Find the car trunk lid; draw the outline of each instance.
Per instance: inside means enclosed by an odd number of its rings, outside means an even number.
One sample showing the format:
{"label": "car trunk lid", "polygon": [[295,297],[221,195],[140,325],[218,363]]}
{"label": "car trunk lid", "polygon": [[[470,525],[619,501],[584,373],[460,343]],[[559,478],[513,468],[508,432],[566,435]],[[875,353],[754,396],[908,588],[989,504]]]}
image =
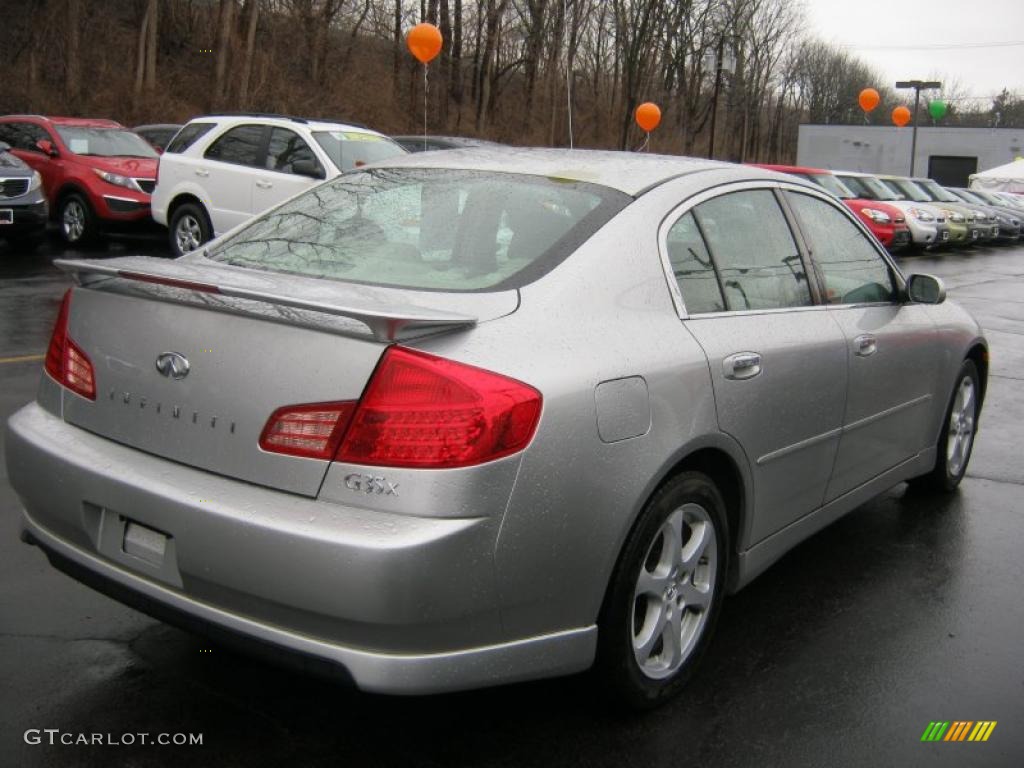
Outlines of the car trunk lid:
{"label": "car trunk lid", "polygon": [[[475,324],[516,310],[518,293],[413,295],[410,291],[370,288],[307,278],[279,277],[238,268],[134,257],[99,261],[61,261],[58,266],[75,274],[86,290],[76,290],[72,296],[68,334],[92,361],[96,384],[95,402],[65,390],[63,412],[67,422],[146,452],[234,478],[308,496],[316,496],[330,462],[263,451],[258,438],[272,412],[286,405],[359,400],[385,349],[394,341],[471,328]],[[177,378],[167,365],[157,368],[157,358],[172,352],[188,360],[188,371]]]}

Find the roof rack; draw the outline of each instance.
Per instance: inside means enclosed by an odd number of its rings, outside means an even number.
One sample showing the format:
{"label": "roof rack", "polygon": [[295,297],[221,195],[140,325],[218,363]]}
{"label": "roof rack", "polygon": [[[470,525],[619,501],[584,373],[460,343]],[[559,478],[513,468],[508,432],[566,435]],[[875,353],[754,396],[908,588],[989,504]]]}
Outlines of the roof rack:
{"label": "roof rack", "polygon": [[[219,112],[206,115],[206,117],[243,117],[272,118],[286,120],[306,124],[313,122],[338,123],[347,125],[358,128],[368,129],[366,125],[358,122],[346,119],[327,118],[305,117],[275,113],[241,111],[233,112]],[[199,119],[203,116],[201,116],[193,119]]]}

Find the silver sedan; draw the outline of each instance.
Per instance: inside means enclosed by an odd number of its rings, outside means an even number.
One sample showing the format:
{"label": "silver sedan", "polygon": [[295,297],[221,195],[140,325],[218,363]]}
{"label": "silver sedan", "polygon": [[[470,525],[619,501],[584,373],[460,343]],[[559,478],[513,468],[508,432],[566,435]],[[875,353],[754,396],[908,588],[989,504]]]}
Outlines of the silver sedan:
{"label": "silver sedan", "polygon": [[930,276],[904,274],[843,204],[811,183],[753,168],[662,156],[581,151],[476,149],[405,157],[352,172],[313,188],[216,240],[205,250],[172,261],[137,257],[59,262],[78,279],[60,309],[36,400],[10,418],[5,439],[9,478],[23,504],[23,537],[74,577],[170,622],[338,673],[366,691],[410,694],[456,690],[596,669],[618,698],[640,708],[657,704],[681,688],[707,646],[725,594],[740,589],[800,541],[898,482],[947,493],[964,477],[985,393],[989,354],[980,327]]}

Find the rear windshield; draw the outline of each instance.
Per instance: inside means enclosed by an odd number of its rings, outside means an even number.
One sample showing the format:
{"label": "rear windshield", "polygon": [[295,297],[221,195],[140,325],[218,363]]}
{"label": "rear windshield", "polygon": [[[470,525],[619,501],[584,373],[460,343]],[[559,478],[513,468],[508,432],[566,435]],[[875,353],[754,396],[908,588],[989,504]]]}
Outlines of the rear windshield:
{"label": "rear windshield", "polygon": [[406,149],[390,139],[373,134],[354,131],[330,130],[332,131],[314,131],[312,135],[337,168],[344,172],[372,163],[389,159],[406,153]]}
{"label": "rear windshield", "polygon": [[113,157],[131,157],[158,158],[156,151],[138,135],[128,130],[104,128],[59,125],[55,128],[69,151],[78,155]]}
{"label": "rear windshield", "polygon": [[630,201],[630,196],[598,185],[515,174],[444,169],[384,168],[351,172],[316,187],[261,216],[211,251],[210,259],[244,267],[360,283],[425,290],[480,291],[516,288],[535,280],[565,258]]}

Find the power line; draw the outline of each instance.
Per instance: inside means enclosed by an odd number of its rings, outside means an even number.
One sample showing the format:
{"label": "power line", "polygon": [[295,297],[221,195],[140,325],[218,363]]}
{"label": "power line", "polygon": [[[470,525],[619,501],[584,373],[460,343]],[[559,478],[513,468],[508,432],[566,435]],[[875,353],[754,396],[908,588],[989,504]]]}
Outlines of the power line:
{"label": "power line", "polygon": [[862,50],[882,51],[889,50],[903,51],[918,50],[944,50],[967,49],[1000,48],[1024,46],[1024,40],[1019,41],[982,42],[966,43],[932,44],[912,45],[876,45],[840,44],[840,47]]}

